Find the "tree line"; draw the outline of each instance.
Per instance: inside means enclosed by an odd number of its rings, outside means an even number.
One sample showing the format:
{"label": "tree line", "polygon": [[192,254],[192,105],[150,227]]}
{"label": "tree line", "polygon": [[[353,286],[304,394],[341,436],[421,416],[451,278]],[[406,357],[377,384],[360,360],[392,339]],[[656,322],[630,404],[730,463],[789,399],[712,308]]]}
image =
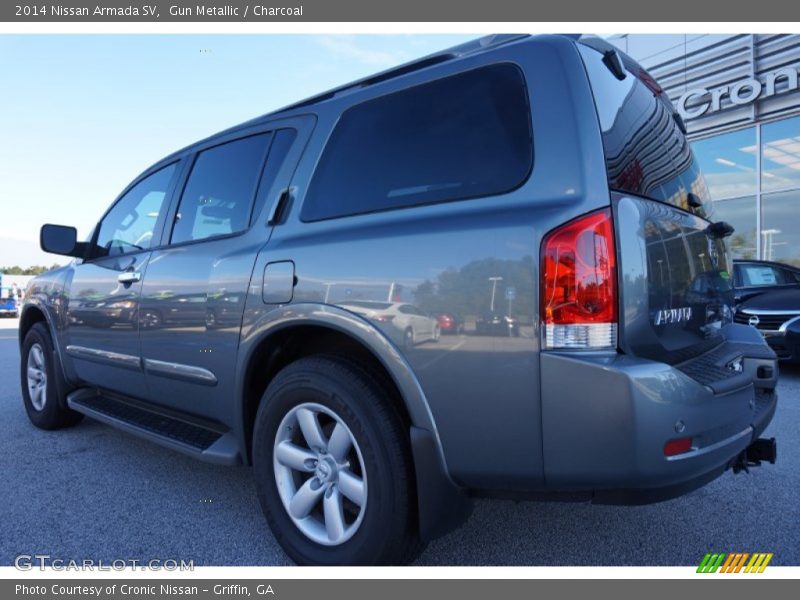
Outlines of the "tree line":
{"label": "tree line", "polygon": [[0,266],[0,273],[7,275],[38,275],[44,272],[60,267],[61,265],[55,263],[51,266],[37,265],[26,267],[21,267],[17,265],[11,266]]}

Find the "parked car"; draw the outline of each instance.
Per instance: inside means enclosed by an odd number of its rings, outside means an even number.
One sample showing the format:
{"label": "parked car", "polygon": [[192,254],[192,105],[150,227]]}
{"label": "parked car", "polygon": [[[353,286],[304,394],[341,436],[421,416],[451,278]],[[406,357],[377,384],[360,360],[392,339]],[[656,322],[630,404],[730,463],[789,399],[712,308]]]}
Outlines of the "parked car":
{"label": "parked car", "polygon": [[464,319],[459,315],[452,313],[446,313],[435,316],[442,334],[450,334],[454,335],[464,333]]}
{"label": "parked car", "polygon": [[[32,280],[20,323],[22,399],[31,422],[46,430],[75,424],[85,415],[189,455],[221,464],[252,464],[259,501],[276,539],[292,559],[301,564],[395,564],[413,561],[428,541],[459,526],[469,513],[472,498],[483,494],[621,503],[653,502],[689,492],[731,469],[735,472],[775,457],[775,441],[759,438],[776,410],[777,359],[755,329],[732,322],[731,264],[724,237],[731,228],[705,219],[706,188],[680,119],[666,96],[639,64],[596,37],[502,35],[477,40],[361,80],[224,131],[169,155],[135,178],[99,220],[89,241],[79,243],[72,227],[47,224],[41,230],[42,249],[78,259]],[[410,348],[395,338],[401,307],[363,312],[351,301],[382,289],[427,297],[433,305],[483,303],[489,278],[521,293],[512,299],[517,313],[537,315],[532,338],[470,336],[446,349]],[[242,300],[228,305],[231,327],[210,327],[196,303],[170,303],[197,320],[188,328],[177,313],[157,327],[113,327],[100,333],[75,315],[85,296],[101,302],[134,301],[139,315],[162,306],[166,294],[205,301],[237,293]]]}
{"label": "parked car", "polygon": [[769,261],[747,260],[734,260],[734,283],[735,297],[737,304],[762,293],[790,289],[800,289],[800,269],[790,265]]}
{"label": "parked car", "polygon": [[440,327],[435,319],[423,313],[415,306],[407,303],[352,300],[340,303],[339,306],[358,315],[382,324],[389,324],[392,329],[388,333],[392,339],[399,340],[403,347],[408,349],[424,341],[438,341],[440,336]]}
{"label": "parked car", "polygon": [[19,317],[18,299],[13,295],[11,288],[0,288],[0,317]]}
{"label": "parked car", "polygon": [[791,362],[800,362],[800,289],[783,289],[783,290],[764,292],[745,301],[738,306],[734,319],[738,323],[749,325],[757,329],[765,338],[770,347],[774,350],[780,360]]}
{"label": "parked car", "polygon": [[520,333],[518,321],[513,317],[496,313],[486,313],[476,321],[476,335],[495,336],[505,336],[518,337]]}

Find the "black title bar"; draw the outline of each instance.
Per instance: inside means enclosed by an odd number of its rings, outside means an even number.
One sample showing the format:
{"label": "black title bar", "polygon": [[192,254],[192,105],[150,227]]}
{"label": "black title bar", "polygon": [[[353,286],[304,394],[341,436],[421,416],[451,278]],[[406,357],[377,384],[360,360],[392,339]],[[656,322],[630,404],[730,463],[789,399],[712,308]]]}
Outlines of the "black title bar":
{"label": "black title bar", "polygon": [[0,21],[9,22],[221,22],[549,22],[729,22],[752,23],[778,21],[784,23],[800,21],[800,3],[783,0],[762,0],[746,3],[727,3],[691,0],[676,0],[649,3],[638,0],[571,0],[535,2],[528,0],[405,0],[401,2],[381,2],[377,0],[296,0],[230,1],[146,0],[139,2],[104,0],[97,2],[67,0],[59,2],[13,0],[0,3]]}

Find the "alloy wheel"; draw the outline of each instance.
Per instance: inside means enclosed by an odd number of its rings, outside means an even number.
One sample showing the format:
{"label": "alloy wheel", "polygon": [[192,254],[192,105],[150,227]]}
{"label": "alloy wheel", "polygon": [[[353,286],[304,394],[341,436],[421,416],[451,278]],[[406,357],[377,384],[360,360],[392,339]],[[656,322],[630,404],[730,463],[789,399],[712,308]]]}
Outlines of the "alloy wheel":
{"label": "alloy wheel", "polygon": [[320,545],[335,546],[345,543],[354,535],[363,521],[367,499],[367,476],[363,458],[356,439],[341,417],[328,408],[316,403],[303,403],[291,409],[279,424],[273,451],[273,466],[278,491],[284,507],[293,523],[307,537]]}
{"label": "alloy wheel", "polygon": [[39,343],[34,343],[30,348],[28,352],[27,363],[27,385],[31,404],[36,411],[42,411],[45,405],[47,390],[47,376],[44,350]]}

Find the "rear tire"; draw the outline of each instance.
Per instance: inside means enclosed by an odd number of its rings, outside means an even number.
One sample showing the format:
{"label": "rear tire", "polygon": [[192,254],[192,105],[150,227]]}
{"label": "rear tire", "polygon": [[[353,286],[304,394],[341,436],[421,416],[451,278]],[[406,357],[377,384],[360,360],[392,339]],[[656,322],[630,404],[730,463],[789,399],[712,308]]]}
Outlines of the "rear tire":
{"label": "rear tire", "polygon": [[415,337],[412,328],[406,328],[404,332],[403,339],[403,350],[410,350],[414,348],[415,342]]}
{"label": "rear tire", "polygon": [[[388,394],[371,374],[354,364],[331,356],[313,356],[298,360],[282,370],[269,385],[261,401],[254,426],[253,461],[257,491],[263,511],[277,541],[296,563],[304,565],[383,565],[404,564],[417,556],[424,547],[418,536],[413,470],[407,431],[400,417],[387,400]],[[296,500],[301,493],[310,495],[307,504]]]}
{"label": "rear tire", "polygon": [[48,329],[45,323],[39,322],[33,325],[26,335],[21,350],[21,382],[23,402],[30,421],[36,427],[46,430],[54,430],[76,425],[84,416],[68,408],[66,404],[66,395],[68,388]]}

